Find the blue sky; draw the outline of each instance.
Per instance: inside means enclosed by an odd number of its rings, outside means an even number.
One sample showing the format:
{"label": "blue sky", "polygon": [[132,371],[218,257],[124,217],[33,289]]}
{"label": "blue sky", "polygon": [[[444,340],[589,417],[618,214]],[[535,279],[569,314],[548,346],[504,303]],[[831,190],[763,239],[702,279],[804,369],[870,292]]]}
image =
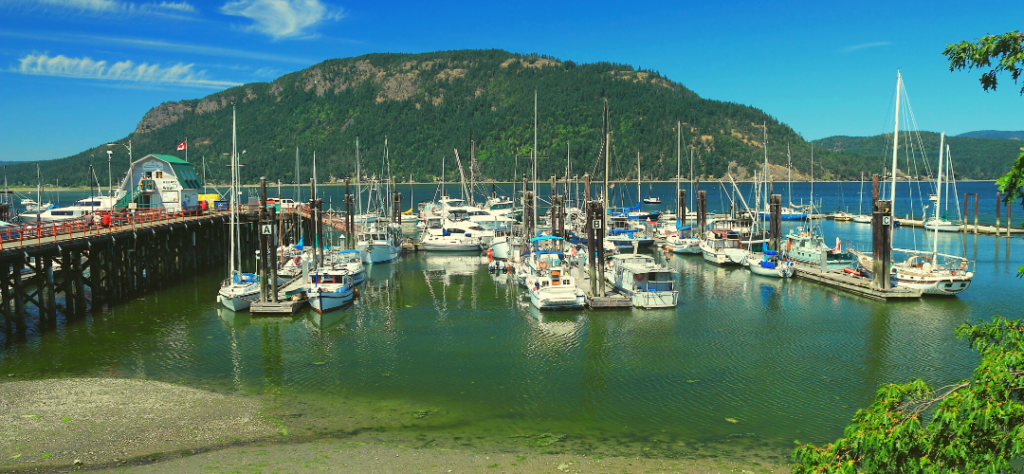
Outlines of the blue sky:
{"label": "blue sky", "polygon": [[422,52],[453,49],[496,48],[525,53],[537,52],[580,62],[613,61],[656,70],[705,97],[753,105],[782,120],[809,140],[834,135],[872,135],[888,131],[897,68],[902,71],[919,129],[957,134],[982,129],[1024,130],[1024,98],[1006,75],[998,92],[983,93],[978,83],[979,71],[951,73],[941,52],[947,43],[1024,28],[1024,1],[988,1],[985,8],[971,7],[968,2],[540,2],[366,1],[320,0],[0,0],[0,161],[60,158],[130,134],[146,111],[161,102],[197,98],[236,84],[269,80],[327,59],[376,52]]}

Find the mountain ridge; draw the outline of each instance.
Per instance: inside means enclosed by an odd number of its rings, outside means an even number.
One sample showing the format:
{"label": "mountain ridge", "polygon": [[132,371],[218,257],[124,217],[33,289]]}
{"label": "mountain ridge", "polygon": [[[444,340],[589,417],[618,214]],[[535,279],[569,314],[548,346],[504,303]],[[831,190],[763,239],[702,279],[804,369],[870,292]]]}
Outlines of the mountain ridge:
{"label": "mountain ridge", "polygon": [[[384,139],[388,139],[392,176],[427,182],[444,173],[447,180],[459,179],[453,165],[456,149],[464,166],[469,162],[471,140],[475,141],[478,172],[484,177],[505,180],[525,174],[533,146],[533,97],[536,90],[539,110],[538,156],[538,176],[564,175],[567,154],[572,159],[574,176],[597,170],[600,178],[604,99],[609,100],[612,137],[612,179],[636,179],[636,156],[639,151],[643,178],[668,178],[676,175],[676,123],[680,121],[684,176],[689,172],[689,148],[695,150],[694,174],[718,178],[728,171],[757,170],[764,157],[764,123],[767,127],[769,160],[775,165],[788,163],[787,145],[791,145],[793,166],[800,174],[809,172],[811,147],[797,132],[768,113],[751,106],[705,98],[656,72],[608,62],[581,64],[544,55],[514,53],[495,49],[445,51],[413,54],[377,53],[348,58],[330,59],[271,81],[239,85],[201,98],[161,103],[145,113],[132,133],[117,142],[132,140],[134,159],[149,153],[174,153],[176,145],[189,137],[189,158],[198,165],[205,160],[209,182],[225,182],[231,142],[231,104],[238,110],[238,150],[243,151],[243,182],[253,183],[262,175],[273,181],[294,182],[297,147],[302,165],[297,181],[309,182],[311,155],[315,150],[320,182],[354,175],[357,138],[364,174],[381,176]],[[102,166],[108,149],[104,143],[69,157],[39,162],[45,180],[86,186],[89,165]],[[814,157],[816,179],[859,178],[865,157],[845,150],[817,150]],[[7,168],[11,184],[35,185],[35,165],[31,162]],[[122,176],[128,162],[115,156],[113,176]],[[116,147],[115,155],[123,156],[126,150]]]}

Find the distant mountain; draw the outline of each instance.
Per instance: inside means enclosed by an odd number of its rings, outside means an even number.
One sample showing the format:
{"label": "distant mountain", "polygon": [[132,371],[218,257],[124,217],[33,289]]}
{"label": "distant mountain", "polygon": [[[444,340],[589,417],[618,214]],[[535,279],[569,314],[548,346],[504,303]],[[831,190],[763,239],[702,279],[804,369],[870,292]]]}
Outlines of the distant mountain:
{"label": "distant mountain", "polygon": [[958,137],[981,138],[1006,139],[1019,140],[1024,140],[1024,131],[1006,131],[984,130],[982,131],[977,131],[969,132],[958,135]]}
{"label": "distant mountain", "polygon": [[[949,147],[957,177],[969,179],[995,179],[1010,170],[1024,143],[1018,140],[983,138],[970,138],[959,136],[946,136],[946,143]],[[812,141],[816,146],[835,152],[844,152],[864,157],[865,171],[869,173],[882,173],[891,169],[892,157],[892,133],[874,136],[864,137],[834,136]],[[940,134],[933,132],[920,132],[920,142],[915,138],[909,141],[901,132],[900,139],[900,156],[898,167],[905,174],[914,167],[904,162],[908,148],[917,156],[917,171],[910,174],[929,175],[938,163],[938,152],[940,141]]]}
{"label": "distant mountain", "polygon": [[[85,186],[91,164],[102,178],[109,141],[132,142],[135,159],[154,152],[185,156],[174,148],[188,136],[188,158],[197,165],[205,159],[209,182],[226,182],[231,144],[232,103],[237,107],[238,149],[243,151],[243,182],[255,182],[261,176],[286,183],[310,180],[311,156],[315,150],[320,181],[354,175],[357,137],[361,146],[362,170],[367,175],[382,176],[385,136],[388,140],[392,174],[400,180],[429,181],[442,174],[442,162],[445,158],[445,179],[458,179],[454,149],[464,166],[468,165],[472,140],[476,141],[477,175],[505,181],[527,173],[533,146],[533,105],[536,90],[539,110],[538,157],[538,177],[564,176],[567,153],[571,158],[574,176],[595,171],[601,151],[603,101],[609,99],[612,137],[611,179],[636,179],[636,155],[640,152],[643,178],[670,178],[676,174],[677,121],[682,122],[683,174],[688,173],[688,147],[695,149],[695,174],[720,178],[731,168],[737,177],[750,176],[764,159],[764,123],[767,127],[768,156],[777,180],[784,175],[790,145],[794,175],[808,174],[812,147],[792,129],[759,108],[707,99],[653,71],[607,62],[582,64],[537,54],[524,55],[498,50],[466,50],[411,54],[374,54],[326,61],[267,83],[252,83],[221,91],[203,98],[160,104],[146,113],[133,133],[123,138],[97,137],[97,146],[66,158],[40,162],[43,180]],[[814,151],[815,178],[858,178],[868,162],[859,154],[819,149]],[[10,183],[33,184],[37,181],[34,163],[8,166]],[[114,147],[113,176],[121,176],[127,167],[126,149]],[[297,146],[301,153],[301,171],[297,180],[294,172]],[[993,165],[983,177],[997,176]]]}

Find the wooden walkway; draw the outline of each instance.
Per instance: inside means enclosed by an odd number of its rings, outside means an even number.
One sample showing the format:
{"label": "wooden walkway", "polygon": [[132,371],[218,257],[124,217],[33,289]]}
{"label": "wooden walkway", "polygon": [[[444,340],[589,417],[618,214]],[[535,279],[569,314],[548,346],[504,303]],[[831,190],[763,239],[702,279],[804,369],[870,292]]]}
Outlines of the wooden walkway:
{"label": "wooden walkway", "polygon": [[839,270],[828,270],[824,271],[817,267],[799,264],[795,264],[795,276],[813,281],[848,292],[881,301],[919,299],[923,293],[919,290],[901,287],[895,287],[885,290],[874,288],[870,279],[853,276]]}

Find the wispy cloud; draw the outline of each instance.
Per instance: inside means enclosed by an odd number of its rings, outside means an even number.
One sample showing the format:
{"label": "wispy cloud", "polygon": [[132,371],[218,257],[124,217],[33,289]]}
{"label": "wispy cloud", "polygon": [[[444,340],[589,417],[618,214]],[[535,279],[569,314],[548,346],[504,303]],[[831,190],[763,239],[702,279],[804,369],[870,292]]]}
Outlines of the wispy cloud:
{"label": "wispy cloud", "polygon": [[4,36],[27,39],[65,43],[80,43],[85,42],[133,47],[145,50],[156,50],[199,55],[226,57],[240,59],[248,59],[305,65],[312,65],[315,61],[295,56],[274,54],[210,46],[203,46],[184,43],[176,43],[157,40],[88,35],[57,33],[30,33],[6,31],[0,30],[0,37]]}
{"label": "wispy cloud", "polygon": [[227,15],[238,16],[250,19],[255,22],[244,29],[265,34],[275,39],[313,37],[309,31],[322,22],[329,20],[338,20],[344,17],[344,12],[340,9],[330,9],[318,0],[233,0],[222,6],[220,11]]}
{"label": "wispy cloud", "polygon": [[117,0],[7,0],[14,5],[30,10],[41,10],[45,12],[60,12],[101,16],[113,16],[148,15],[181,18],[188,18],[198,12],[193,5],[185,1],[155,1],[140,3]]}
{"label": "wispy cloud", "polygon": [[40,54],[29,54],[19,59],[19,65],[11,69],[22,74],[50,76],[136,83],[163,84],[190,87],[219,89],[239,85],[233,82],[213,80],[208,78],[204,70],[196,71],[193,64],[179,63],[166,67],[157,64],[141,63],[137,64],[129,60],[121,61],[108,65],[107,60],[96,61],[88,57],[73,58],[62,55],[53,56],[44,53]]}
{"label": "wispy cloud", "polygon": [[845,48],[839,51],[844,53],[848,53],[863,49],[876,47],[887,46],[891,44],[891,42],[887,41],[864,43],[850,46]]}

